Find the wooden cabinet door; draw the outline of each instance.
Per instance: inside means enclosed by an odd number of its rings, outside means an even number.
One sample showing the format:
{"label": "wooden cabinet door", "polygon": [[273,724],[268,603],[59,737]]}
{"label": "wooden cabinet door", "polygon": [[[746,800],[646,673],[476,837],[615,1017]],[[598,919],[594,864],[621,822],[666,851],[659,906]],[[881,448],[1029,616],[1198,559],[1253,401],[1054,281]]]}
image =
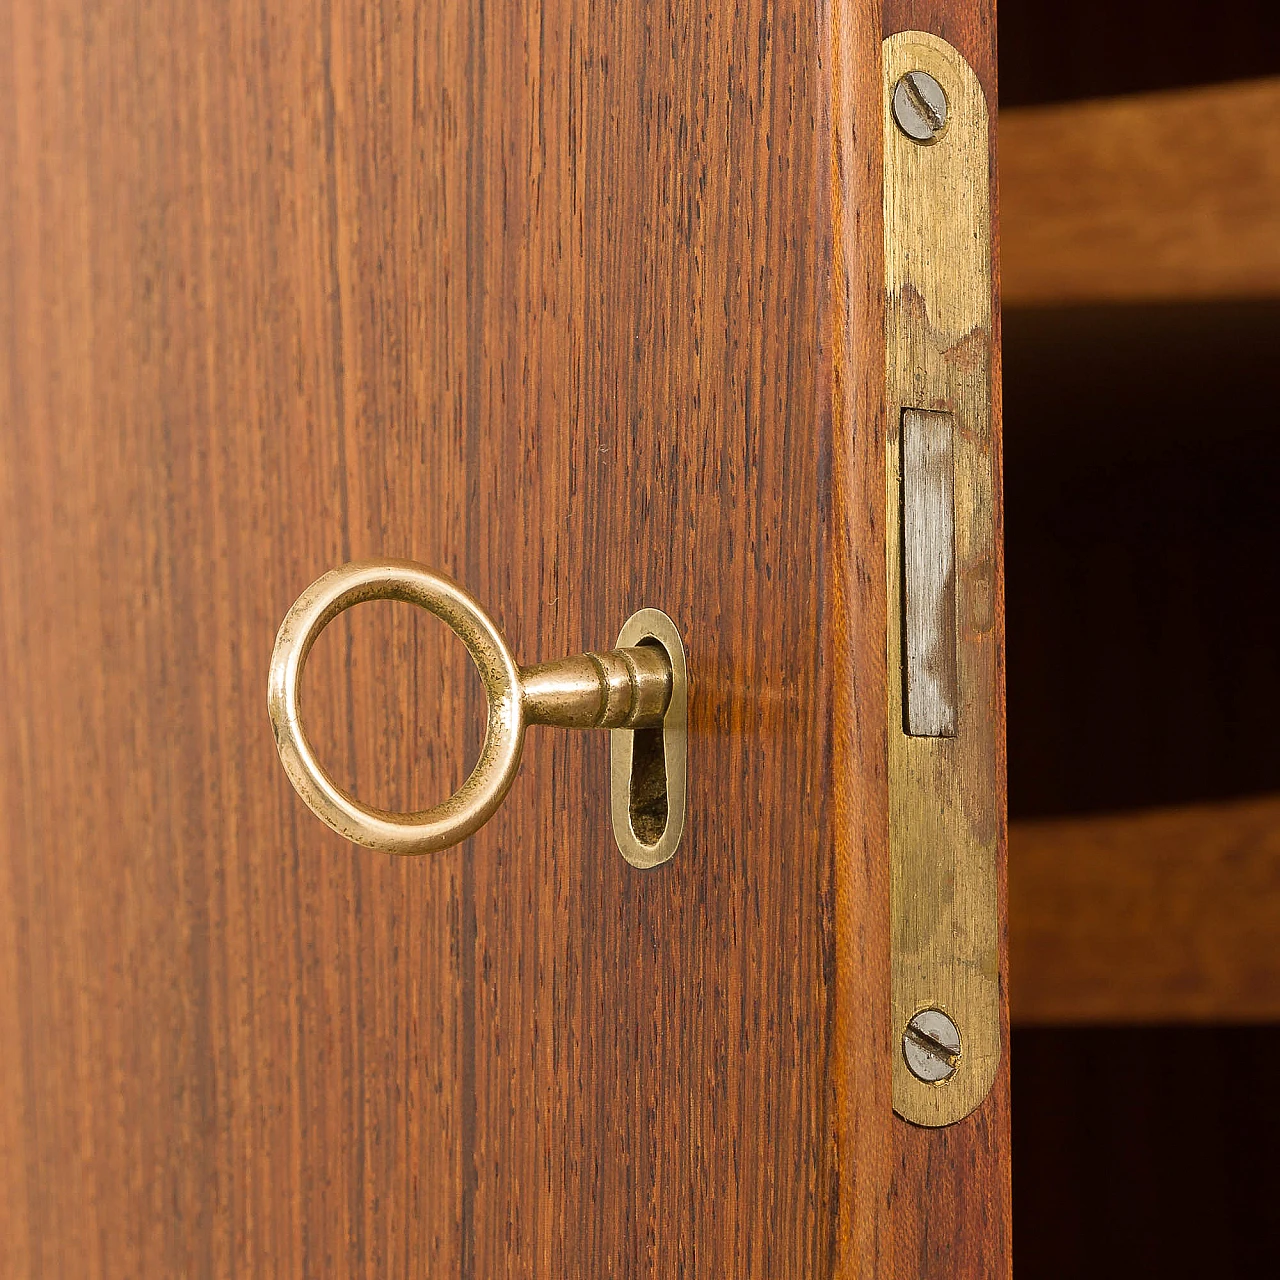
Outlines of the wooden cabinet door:
{"label": "wooden cabinet door", "polygon": [[[907,27],[944,35],[976,68],[994,107],[993,18],[986,0],[807,3],[570,0],[131,5],[44,0],[0,9],[0,404],[0,842],[0,1273],[17,1277],[255,1276],[994,1277],[1009,1271],[1007,1067],[976,1114],[946,1129],[916,1129],[891,1113],[886,765],[881,37]],[[386,555],[445,570],[490,608],[524,662],[610,645],[629,612],[655,605],[681,626],[691,668],[689,796],[685,839],[671,864],[641,873],[619,858],[610,830],[606,736],[531,730],[519,781],[494,820],[461,847],[401,860],[348,845],[310,816],[280,770],[263,700],[275,628],[298,591],[331,564]],[[363,799],[398,808],[427,804],[455,788],[479,747],[484,703],[461,644],[405,605],[365,605],[329,628],[311,661],[309,714],[319,753]]]}

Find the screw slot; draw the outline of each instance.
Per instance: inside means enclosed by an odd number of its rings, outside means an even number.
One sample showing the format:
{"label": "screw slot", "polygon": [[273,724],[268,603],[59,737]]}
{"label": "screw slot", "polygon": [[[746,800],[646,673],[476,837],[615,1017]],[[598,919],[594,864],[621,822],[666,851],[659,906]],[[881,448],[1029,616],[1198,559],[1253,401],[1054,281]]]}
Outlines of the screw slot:
{"label": "screw slot", "polygon": [[905,74],[897,81],[892,96],[892,110],[895,121],[903,133],[917,143],[927,145],[937,141],[946,129],[948,114],[948,106],[946,94],[939,82],[927,72],[914,70]]}
{"label": "screw slot", "polygon": [[925,1083],[938,1084],[948,1080],[959,1067],[962,1054],[960,1033],[954,1022],[944,1013],[936,1009],[926,1009],[913,1016],[905,1029],[902,1042],[905,1061],[914,1076]]}

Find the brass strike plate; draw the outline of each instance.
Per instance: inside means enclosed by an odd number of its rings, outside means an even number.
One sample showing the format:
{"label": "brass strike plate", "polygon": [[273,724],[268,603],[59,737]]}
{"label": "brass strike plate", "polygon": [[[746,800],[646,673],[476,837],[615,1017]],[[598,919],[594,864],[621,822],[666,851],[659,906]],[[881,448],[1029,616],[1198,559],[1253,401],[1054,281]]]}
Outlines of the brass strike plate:
{"label": "brass strike plate", "polygon": [[950,44],[925,32],[902,32],[883,41],[886,295],[888,675],[894,1109],[920,1126],[942,1126],[959,1121],[979,1106],[991,1088],[1000,1055],[997,849],[1001,821],[997,779],[996,601],[991,400],[992,274],[988,112],[982,88],[969,65]]}

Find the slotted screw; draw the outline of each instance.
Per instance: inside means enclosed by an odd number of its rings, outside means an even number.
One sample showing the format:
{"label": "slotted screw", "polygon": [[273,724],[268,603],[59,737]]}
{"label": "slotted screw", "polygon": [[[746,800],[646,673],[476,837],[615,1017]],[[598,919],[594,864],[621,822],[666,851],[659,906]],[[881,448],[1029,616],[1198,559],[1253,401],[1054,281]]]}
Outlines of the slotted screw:
{"label": "slotted screw", "polygon": [[916,1078],[926,1083],[940,1083],[950,1078],[959,1067],[962,1051],[960,1033],[955,1023],[944,1013],[934,1008],[917,1012],[908,1023],[903,1036],[903,1054],[909,1069]]}
{"label": "slotted screw", "polygon": [[919,144],[934,142],[945,129],[947,120],[947,100],[944,90],[937,80],[925,71],[913,70],[902,76],[895,86],[892,97],[892,109],[895,121],[904,134]]}

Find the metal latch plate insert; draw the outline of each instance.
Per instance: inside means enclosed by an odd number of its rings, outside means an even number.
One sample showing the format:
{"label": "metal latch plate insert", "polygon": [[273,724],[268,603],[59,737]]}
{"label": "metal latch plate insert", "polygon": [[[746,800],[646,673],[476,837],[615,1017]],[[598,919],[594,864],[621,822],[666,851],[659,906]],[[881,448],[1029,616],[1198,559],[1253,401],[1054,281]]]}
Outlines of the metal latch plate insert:
{"label": "metal latch plate insert", "polygon": [[[902,32],[883,42],[884,75],[887,455],[888,712],[892,946],[893,1104],[900,1116],[919,1125],[940,1126],[956,1122],[978,1107],[991,1089],[1000,1055],[998,844],[1002,820],[997,751],[999,739],[991,390],[992,278],[988,112],[982,88],[968,63],[946,42],[924,32]],[[917,138],[894,121],[894,89],[911,72],[924,72],[945,92],[945,124],[919,129]],[[960,1049],[934,1046],[946,1063],[937,1073],[912,1071],[909,1054],[931,1021],[957,1029]]]}

